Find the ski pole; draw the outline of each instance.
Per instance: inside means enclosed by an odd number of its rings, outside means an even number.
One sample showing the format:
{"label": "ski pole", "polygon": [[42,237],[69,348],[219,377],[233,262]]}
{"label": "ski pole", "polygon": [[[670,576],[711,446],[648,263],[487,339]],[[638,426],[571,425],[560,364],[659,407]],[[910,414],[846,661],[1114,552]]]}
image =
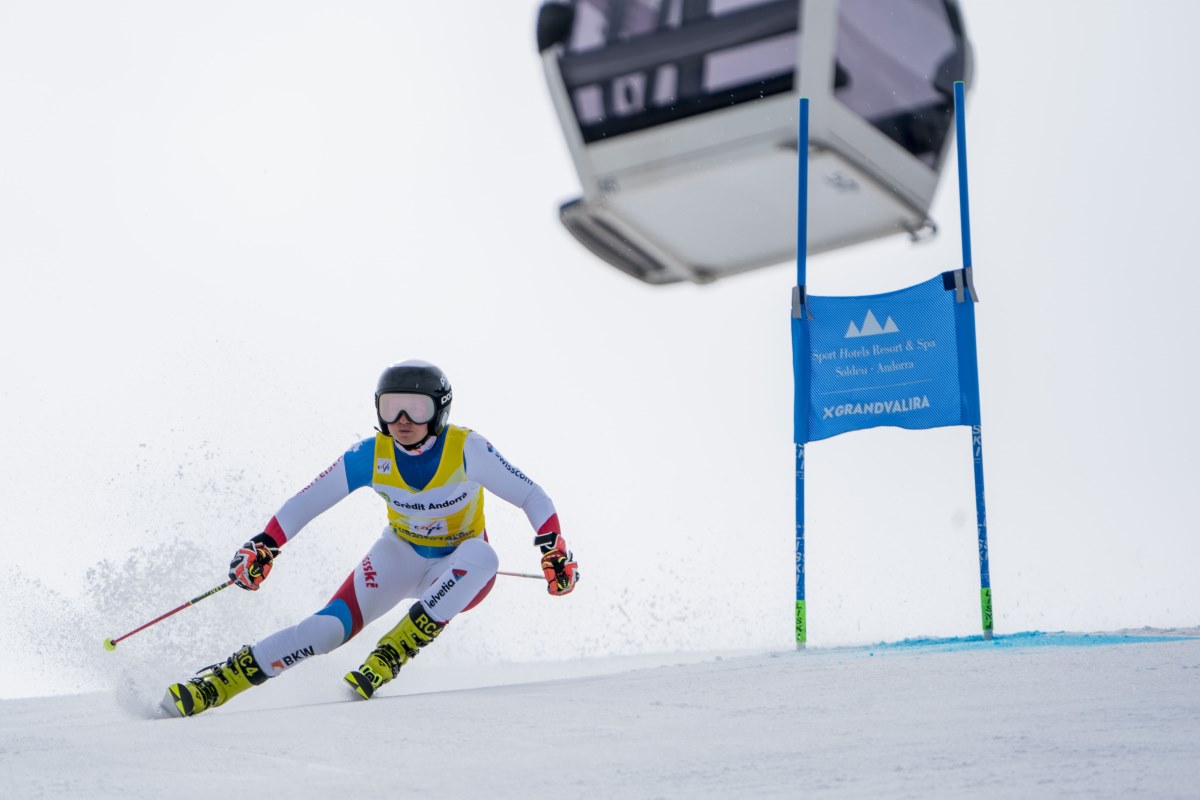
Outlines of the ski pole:
{"label": "ski pole", "polygon": [[118,642],[133,635],[202,600],[218,592],[232,584],[234,580],[230,579],[225,582],[207,591],[135,629],[119,637],[106,639],[104,643],[105,650],[114,651]]}
{"label": "ski pole", "polygon": [[[133,630],[118,637],[106,639],[104,643],[105,650],[114,651],[117,643],[127,638],[208,597],[231,585],[234,581],[230,579],[152,620]],[[498,571],[497,575],[535,579],[544,579],[543,575],[528,573]]]}

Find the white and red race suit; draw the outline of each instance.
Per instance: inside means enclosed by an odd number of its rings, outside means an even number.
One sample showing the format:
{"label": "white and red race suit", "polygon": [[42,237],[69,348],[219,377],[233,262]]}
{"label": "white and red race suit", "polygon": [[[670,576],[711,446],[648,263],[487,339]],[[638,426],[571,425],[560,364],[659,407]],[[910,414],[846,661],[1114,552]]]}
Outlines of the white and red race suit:
{"label": "white and red race suit", "polygon": [[443,623],[482,600],[494,582],[499,560],[486,538],[483,508],[483,488],[523,510],[536,534],[560,533],[555,507],[542,488],[506,459],[481,434],[451,424],[416,450],[405,450],[382,432],[353,446],[303,490],[286,501],[264,529],[280,546],[295,537],[307,523],[359,488],[370,487],[388,504],[388,523],[379,538],[324,607],[298,624],[271,635],[252,646],[255,658],[270,677],[309,657],[332,651],[405,599],[420,598],[432,618]]}

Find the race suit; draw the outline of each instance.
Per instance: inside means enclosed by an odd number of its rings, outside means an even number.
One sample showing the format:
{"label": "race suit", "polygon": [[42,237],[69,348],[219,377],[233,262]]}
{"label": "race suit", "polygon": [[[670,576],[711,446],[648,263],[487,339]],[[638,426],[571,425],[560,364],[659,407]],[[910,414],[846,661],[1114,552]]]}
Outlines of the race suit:
{"label": "race suit", "polygon": [[264,529],[281,546],[295,537],[307,523],[357,489],[369,486],[387,503],[388,523],[381,535],[325,606],[296,625],[271,635],[252,646],[255,658],[271,677],[309,657],[330,652],[405,599],[419,597],[433,619],[443,623],[482,600],[494,583],[499,559],[486,539],[483,488],[523,510],[537,534],[559,533],[558,517],[549,496],[533,481],[503,457],[483,435],[452,424],[415,451],[405,450],[382,432],[353,446],[302,491],[287,500]]}

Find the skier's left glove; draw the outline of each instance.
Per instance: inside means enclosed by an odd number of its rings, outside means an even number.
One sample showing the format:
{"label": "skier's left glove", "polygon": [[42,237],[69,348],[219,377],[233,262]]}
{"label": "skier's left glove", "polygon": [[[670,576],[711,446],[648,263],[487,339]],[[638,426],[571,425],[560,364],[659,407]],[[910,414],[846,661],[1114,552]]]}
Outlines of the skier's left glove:
{"label": "skier's left glove", "polygon": [[274,556],[278,554],[279,548],[274,539],[264,532],[256,535],[240,547],[230,564],[228,576],[238,587],[255,592],[270,573]]}
{"label": "skier's left glove", "polygon": [[553,532],[536,536],[534,542],[542,552],[541,567],[548,584],[547,589],[551,595],[559,596],[569,594],[574,588],[579,579],[578,565],[561,534]]}

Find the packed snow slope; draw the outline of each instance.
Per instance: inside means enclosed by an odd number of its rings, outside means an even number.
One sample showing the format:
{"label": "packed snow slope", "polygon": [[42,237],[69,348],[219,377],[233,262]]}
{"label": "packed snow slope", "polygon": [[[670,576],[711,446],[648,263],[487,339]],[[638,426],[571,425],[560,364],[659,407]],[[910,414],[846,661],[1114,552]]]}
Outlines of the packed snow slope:
{"label": "packed snow slope", "polygon": [[352,700],[336,684],[336,654],[322,659],[322,668],[290,673],[203,716],[190,719],[156,719],[150,713],[161,687],[131,680],[114,692],[0,701],[0,794],[7,798],[110,797],[124,798],[315,797],[529,798],[547,795],[589,798],[720,797],[1196,797],[1200,755],[1200,629],[1091,635],[1016,633],[987,642],[977,639],[924,640],[869,647],[666,658],[662,663],[602,661],[480,670],[472,675],[425,672],[418,660],[371,702]]}

